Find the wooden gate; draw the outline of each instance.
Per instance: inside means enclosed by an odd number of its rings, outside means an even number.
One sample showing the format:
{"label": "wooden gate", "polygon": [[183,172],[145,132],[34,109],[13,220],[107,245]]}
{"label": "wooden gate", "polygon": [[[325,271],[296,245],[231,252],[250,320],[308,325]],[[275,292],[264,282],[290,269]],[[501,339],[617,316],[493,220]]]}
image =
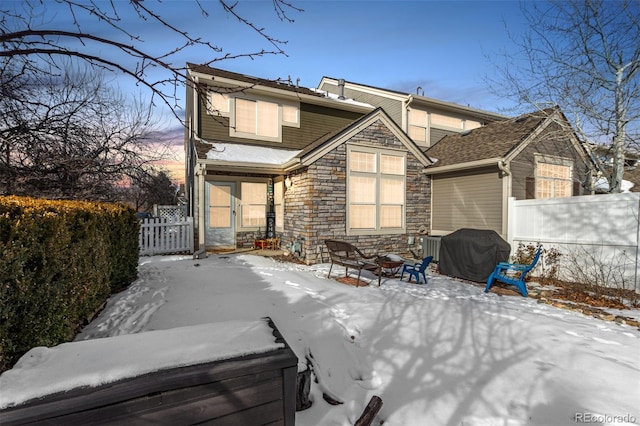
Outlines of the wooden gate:
{"label": "wooden gate", "polygon": [[193,253],[193,220],[190,216],[184,219],[174,220],[163,218],[144,219],[140,224],[139,241],[139,255],[152,255],[161,254],[180,253],[184,252]]}

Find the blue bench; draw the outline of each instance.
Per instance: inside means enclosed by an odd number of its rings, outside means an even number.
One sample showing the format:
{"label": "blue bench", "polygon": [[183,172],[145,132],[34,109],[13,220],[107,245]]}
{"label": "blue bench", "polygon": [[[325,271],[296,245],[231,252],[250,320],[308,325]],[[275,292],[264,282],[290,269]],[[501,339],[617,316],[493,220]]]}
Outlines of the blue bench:
{"label": "blue bench", "polygon": [[526,275],[534,268],[538,261],[541,254],[542,246],[539,246],[532,262],[529,265],[504,262],[498,263],[489,277],[485,289],[485,293],[489,292],[491,287],[496,280],[507,284],[516,286],[522,295],[527,298],[528,294],[525,282]]}

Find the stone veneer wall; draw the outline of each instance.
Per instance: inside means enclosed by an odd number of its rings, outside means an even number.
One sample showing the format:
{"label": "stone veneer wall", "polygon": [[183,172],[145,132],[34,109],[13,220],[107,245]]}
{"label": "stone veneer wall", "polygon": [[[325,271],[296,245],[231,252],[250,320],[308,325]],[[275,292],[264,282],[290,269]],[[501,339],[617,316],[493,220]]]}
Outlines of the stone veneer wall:
{"label": "stone veneer wall", "polygon": [[[406,198],[406,233],[394,235],[368,235],[346,236],[346,145],[342,144],[306,169],[290,175],[293,185],[285,191],[285,231],[282,235],[283,246],[297,240],[302,243],[304,259],[309,265],[328,261],[323,240],[328,239],[338,239],[352,242],[365,253],[371,255],[375,254],[394,253],[406,256],[411,254],[408,249],[419,250],[419,237],[418,230],[423,224],[428,230],[430,217],[430,178],[422,172],[423,166],[410,152],[407,156]],[[373,147],[404,148],[404,146],[382,122],[377,121],[354,136],[349,142]],[[415,243],[410,246],[407,239],[411,236],[415,236]]]}

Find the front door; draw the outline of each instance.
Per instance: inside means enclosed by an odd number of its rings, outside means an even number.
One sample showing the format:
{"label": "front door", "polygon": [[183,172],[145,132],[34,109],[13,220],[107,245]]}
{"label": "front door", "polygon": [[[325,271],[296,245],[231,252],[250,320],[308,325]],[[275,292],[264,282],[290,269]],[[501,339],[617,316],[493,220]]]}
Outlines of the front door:
{"label": "front door", "polygon": [[235,184],[231,182],[206,182],[206,209],[205,214],[206,228],[205,243],[207,247],[212,247],[224,249],[235,249],[235,205],[234,200]]}

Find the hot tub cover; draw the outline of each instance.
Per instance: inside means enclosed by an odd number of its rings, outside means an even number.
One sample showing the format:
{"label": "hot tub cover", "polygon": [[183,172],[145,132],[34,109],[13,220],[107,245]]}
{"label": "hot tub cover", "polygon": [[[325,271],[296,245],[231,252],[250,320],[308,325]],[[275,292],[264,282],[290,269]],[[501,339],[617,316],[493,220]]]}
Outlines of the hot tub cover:
{"label": "hot tub cover", "polygon": [[439,269],[441,273],[451,276],[478,282],[486,282],[497,263],[508,261],[511,247],[496,231],[464,228],[442,237],[439,255]]}

